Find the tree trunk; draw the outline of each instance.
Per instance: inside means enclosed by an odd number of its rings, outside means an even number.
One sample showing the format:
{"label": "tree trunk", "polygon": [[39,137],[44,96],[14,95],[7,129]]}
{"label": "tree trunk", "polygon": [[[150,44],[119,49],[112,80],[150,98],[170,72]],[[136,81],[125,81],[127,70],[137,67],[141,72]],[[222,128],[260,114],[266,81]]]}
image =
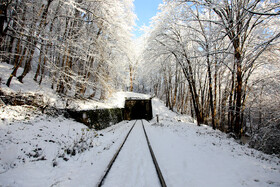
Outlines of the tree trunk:
{"label": "tree trunk", "polygon": [[213,107],[214,111],[215,123],[216,127],[220,125],[217,124],[219,124],[217,114],[217,73],[218,75],[217,70],[217,62],[216,60],[218,59],[215,59],[215,64],[214,62],[215,67],[214,76],[214,100]]}
{"label": "tree trunk", "polygon": [[10,0],[8,3],[8,0],[3,0],[1,4],[0,5],[0,16],[1,14],[0,19],[0,46],[1,48],[5,46],[2,46],[4,39],[4,38],[6,34],[6,30],[4,28],[5,22],[7,22],[7,9],[9,5],[11,2]]}
{"label": "tree trunk", "polygon": [[26,53],[27,49],[28,48],[25,48],[22,56],[20,60],[17,64],[17,66],[16,64],[11,74],[10,75],[10,76],[7,81],[6,85],[9,87],[13,77],[16,76],[17,71],[18,69],[21,65],[24,58],[24,54]]}
{"label": "tree trunk", "polygon": [[32,61],[35,50],[34,48],[31,52],[29,60],[25,63],[24,70],[22,74],[17,78],[22,84],[23,82],[23,78],[27,75],[31,68],[31,61]]}
{"label": "tree trunk", "polygon": [[130,90],[132,93],[133,89],[133,69],[132,65],[129,65],[130,81]]}
{"label": "tree trunk", "polygon": [[216,129],[215,117],[216,113],[215,115],[214,104],[213,100],[212,81],[212,77],[210,64],[209,59],[209,55],[207,55],[208,69],[207,67],[208,73],[208,77],[209,81],[208,79],[209,85],[209,92],[210,102],[211,116],[212,128],[215,129]]}
{"label": "tree trunk", "polygon": [[190,60],[188,58],[186,53],[184,53],[184,56],[187,62],[187,66],[186,68],[184,63],[180,62],[175,53],[171,53],[174,55],[182,69],[185,77],[186,77],[187,80],[189,85],[189,89],[190,91],[193,104],[193,106],[195,113],[197,121],[197,125],[199,126],[204,122],[203,119],[202,113],[200,109],[199,102],[199,96],[197,93],[194,77],[194,73],[192,68]]}
{"label": "tree trunk", "polygon": [[235,51],[235,55],[237,70],[236,75],[237,79],[236,90],[236,99],[235,116],[235,125],[234,130],[235,134],[239,137],[241,137],[241,115],[242,97],[242,83],[243,85],[242,77],[241,60],[241,54],[239,49],[238,47]]}
{"label": "tree trunk", "polygon": [[46,64],[47,58],[46,60],[46,56],[44,56],[43,65],[41,68],[41,76],[39,81],[39,85],[41,85],[44,74]]}
{"label": "tree trunk", "polygon": [[234,63],[233,68],[231,82],[231,88],[229,92],[230,93],[229,96],[229,101],[228,116],[228,131],[231,132],[233,131],[233,126],[234,112],[234,108],[233,104],[234,106],[233,99],[234,88],[235,82],[235,73],[234,75],[235,69],[235,65]]}
{"label": "tree trunk", "polygon": [[53,0],[48,0],[47,6],[44,8],[41,18],[38,30],[37,31],[36,38],[35,36],[35,41],[33,43],[32,50],[31,48],[31,53],[29,59],[25,65],[23,73],[18,77],[18,79],[21,83],[23,82],[23,78],[28,74],[31,68],[31,62],[32,62],[35,51],[36,46],[37,46],[38,41],[37,37],[38,38],[42,30],[43,25],[45,28],[46,24],[46,19],[48,11],[50,5]]}
{"label": "tree trunk", "polygon": [[172,101],[172,105],[173,105],[172,107],[173,109],[176,104],[177,100],[178,84],[178,78],[179,80],[178,75],[178,63],[176,63],[175,78],[174,93]]}
{"label": "tree trunk", "polygon": [[37,67],[36,72],[34,76],[33,80],[37,82],[37,79],[39,75],[41,67],[42,56],[42,52],[43,48],[41,46],[40,56],[39,54],[39,59]]}

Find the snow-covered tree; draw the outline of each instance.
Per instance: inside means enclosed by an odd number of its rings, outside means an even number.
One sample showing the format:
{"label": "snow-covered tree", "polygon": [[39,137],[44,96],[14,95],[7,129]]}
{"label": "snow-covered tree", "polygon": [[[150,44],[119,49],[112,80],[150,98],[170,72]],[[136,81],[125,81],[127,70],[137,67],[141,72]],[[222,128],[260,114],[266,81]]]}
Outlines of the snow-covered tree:
{"label": "snow-covered tree", "polygon": [[[209,0],[193,1],[170,0],[165,2],[161,6],[161,11],[154,19],[153,25],[147,34],[146,61],[150,63],[153,61],[158,64],[158,74],[160,77],[157,82],[164,85],[165,89],[166,102],[170,104],[170,100],[176,92],[176,82],[178,82],[178,72],[183,72],[188,88],[184,90],[190,94],[191,98],[190,106],[193,110],[197,119],[198,124],[206,122],[209,116],[214,129],[217,126],[222,129],[226,128],[230,131],[234,131],[239,137],[245,124],[244,119],[244,112],[248,95],[248,86],[252,73],[262,64],[269,62],[262,58],[270,47],[276,44],[278,37],[279,22],[277,16],[270,16],[251,13],[260,9],[272,11],[271,7],[277,7],[277,2],[271,1],[213,1]],[[182,69],[179,71],[175,68],[171,69],[175,64],[179,64]],[[172,94],[170,90],[174,90]]]}
{"label": "snow-covered tree", "polygon": [[[38,1],[29,0],[11,1],[5,5],[7,10],[6,27],[6,32],[0,35],[4,42],[1,49],[1,58],[15,67],[7,81],[9,87],[13,77],[17,77],[19,81],[23,82],[26,75],[31,69],[36,72],[34,80],[41,83],[45,75],[49,76],[52,81],[52,86],[58,93],[78,96],[82,97],[86,94],[104,99],[109,92],[120,87],[124,79],[123,72],[126,71],[123,63],[126,63],[130,47],[132,43],[131,38],[131,32],[133,28],[136,17],[134,13],[132,0],[123,0],[119,1],[115,0],[94,1],[78,0],[44,0]],[[19,67],[24,67],[24,71],[21,75],[17,75],[17,71]]]}

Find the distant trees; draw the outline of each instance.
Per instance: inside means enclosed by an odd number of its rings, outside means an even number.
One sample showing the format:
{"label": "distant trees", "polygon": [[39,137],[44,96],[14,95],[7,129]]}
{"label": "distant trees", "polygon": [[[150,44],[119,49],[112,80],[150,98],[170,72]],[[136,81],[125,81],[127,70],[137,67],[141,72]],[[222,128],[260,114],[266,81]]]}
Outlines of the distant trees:
{"label": "distant trees", "polygon": [[[246,1],[242,0],[226,1],[204,0],[188,1],[170,0],[165,2],[161,7],[161,12],[154,18],[152,26],[146,37],[147,43],[144,60],[147,63],[156,62],[158,67],[156,75],[152,75],[153,79],[148,81],[147,85],[152,84],[151,88],[155,94],[166,100],[166,105],[172,109],[183,113],[188,112],[196,117],[198,124],[205,123],[211,123],[214,129],[217,128],[234,132],[239,138],[246,125],[246,121],[245,112],[251,84],[250,79],[255,70],[265,64],[269,63],[268,59],[262,58],[276,43],[275,41],[279,38],[279,26],[278,19],[274,14],[280,4],[273,1]],[[187,104],[191,108],[190,112],[181,106]],[[264,9],[266,14],[262,13],[256,13]]]}
{"label": "distant trees", "polygon": [[275,48],[269,49],[268,53],[263,57],[271,62],[265,66],[261,69],[253,73],[249,87],[250,90],[245,111],[246,120],[247,124],[247,132],[251,134],[251,140],[249,143],[250,146],[257,149],[269,154],[275,154],[280,156],[280,142],[278,141],[280,136],[280,114],[279,110],[280,100],[280,90],[279,51],[279,47],[275,45]]}
{"label": "distant trees", "polygon": [[[6,86],[10,86],[13,77],[17,77],[20,82],[23,82],[26,75],[32,68],[35,73],[34,80],[40,84],[46,75],[49,77],[53,89],[62,94],[74,95],[78,97],[83,97],[87,91],[89,96],[97,96],[102,99],[112,90],[123,87],[122,84],[126,78],[122,71],[129,73],[122,64],[128,64],[127,55],[127,50],[131,45],[131,32],[136,17],[133,12],[133,0],[123,0],[119,1],[115,0],[94,1],[76,0],[43,0],[39,1],[29,0],[6,0],[1,2],[1,17],[0,21],[1,37],[1,60],[14,65],[11,76],[7,78]],[[24,68],[22,74],[18,75],[17,71],[20,66]]]}

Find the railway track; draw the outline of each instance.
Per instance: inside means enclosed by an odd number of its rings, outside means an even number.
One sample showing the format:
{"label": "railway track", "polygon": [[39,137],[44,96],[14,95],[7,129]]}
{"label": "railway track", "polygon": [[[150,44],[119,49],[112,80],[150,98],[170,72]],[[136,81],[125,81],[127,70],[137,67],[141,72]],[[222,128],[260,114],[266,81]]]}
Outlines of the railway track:
{"label": "railway track", "polygon": [[[111,169],[117,158],[127,140],[131,132],[134,128],[137,121],[141,121],[140,120],[136,120],[133,124],[119,148],[114,155],[110,161],[103,174],[97,185],[99,187],[101,187],[105,182],[106,184],[106,178],[111,170]],[[161,171],[155,155],[154,153],[150,142],[144,125],[143,120],[141,120],[142,127],[143,131],[144,131],[145,137],[149,150],[155,168],[160,184],[162,187],[166,187],[166,184]]]}

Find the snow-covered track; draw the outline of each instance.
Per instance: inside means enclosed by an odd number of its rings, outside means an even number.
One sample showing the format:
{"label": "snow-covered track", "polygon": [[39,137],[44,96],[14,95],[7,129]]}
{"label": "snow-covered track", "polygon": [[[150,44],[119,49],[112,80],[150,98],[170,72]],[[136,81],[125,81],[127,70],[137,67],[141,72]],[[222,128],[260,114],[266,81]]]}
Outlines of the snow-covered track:
{"label": "snow-covered track", "polygon": [[143,129],[145,134],[146,139],[150,152],[151,156],[157,172],[158,177],[162,187],[166,187],[167,186],[164,179],[159,166],[154,153],[150,143],[149,139],[147,135],[146,130],[143,123],[143,120],[141,120]]}
{"label": "snow-covered track", "polygon": [[104,181],[110,170],[120,152],[128,137],[135,125],[137,121],[138,120],[136,120],[131,128],[127,134],[123,142],[119,148],[114,155],[107,167],[105,171],[104,170],[104,175],[102,176],[100,181],[97,186],[100,187],[103,185]]}
{"label": "snow-covered track", "polygon": [[[152,158],[152,162],[156,171],[156,173],[154,176],[155,178],[157,174],[161,186],[165,187],[167,186],[164,179],[154,153],[151,145],[144,125],[143,120],[141,120],[143,132],[144,131],[145,138],[147,143],[150,154]],[[101,187],[104,183],[105,180],[117,158],[125,143],[138,120],[136,120],[127,134],[124,140],[119,148],[116,152],[111,160],[108,165],[105,171],[104,170],[104,175],[102,176],[100,182],[96,185],[99,187]],[[133,135],[130,136],[134,137]]]}

